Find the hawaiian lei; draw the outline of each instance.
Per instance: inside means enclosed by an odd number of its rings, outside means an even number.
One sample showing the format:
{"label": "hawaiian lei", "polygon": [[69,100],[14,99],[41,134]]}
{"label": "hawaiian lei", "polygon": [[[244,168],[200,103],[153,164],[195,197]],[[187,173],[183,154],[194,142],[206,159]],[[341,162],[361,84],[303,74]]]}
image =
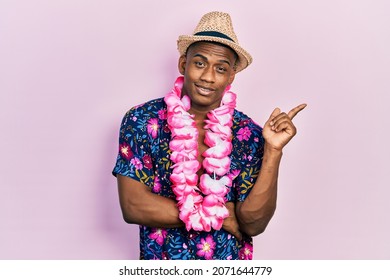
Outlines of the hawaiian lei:
{"label": "hawaiian lei", "polygon": [[169,145],[172,152],[171,159],[174,164],[171,176],[172,188],[178,202],[178,207],[180,212],[179,217],[185,224],[187,230],[208,231],[212,228],[218,230],[222,227],[223,221],[230,214],[225,205],[225,196],[232,185],[232,179],[229,175],[230,165],[230,155],[232,148],[231,137],[232,117],[236,103],[236,95],[229,91],[230,86],[226,87],[220,106],[207,114],[205,140],[205,144],[209,147],[204,153],[203,168],[208,172],[201,175],[198,188],[198,177],[197,172],[201,166],[197,159],[198,153],[198,132],[194,118],[188,111],[191,105],[188,95],[181,98],[181,91],[183,86],[184,78],[178,77],[171,92],[166,95],[164,99],[167,105],[168,125],[173,135]]}

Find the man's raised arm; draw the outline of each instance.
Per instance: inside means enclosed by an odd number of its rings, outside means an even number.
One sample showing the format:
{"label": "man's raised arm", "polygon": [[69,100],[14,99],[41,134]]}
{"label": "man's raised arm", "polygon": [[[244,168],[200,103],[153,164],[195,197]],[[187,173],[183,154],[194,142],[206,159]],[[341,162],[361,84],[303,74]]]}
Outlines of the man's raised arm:
{"label": "man's raised arm", "polygon": [[280,109],[276,108],[272,113],[270,117],[264,126],[263,131],[263,135],[265,142],[262,166],[258,177],[251,191],[246,199],[242,202],[238,202],[236,206],[236,213],[241,230],[251,236],[257,235],[263,232],[268,224],[274,213],[276,208],[277,192],[277,183],[280,163],[282,156],[282,150],[287,143],[296,135],[296,129],[292,120],[298,113],[306,107],[306,104],[301,104],[293,109],[288,113],[281,113]]}

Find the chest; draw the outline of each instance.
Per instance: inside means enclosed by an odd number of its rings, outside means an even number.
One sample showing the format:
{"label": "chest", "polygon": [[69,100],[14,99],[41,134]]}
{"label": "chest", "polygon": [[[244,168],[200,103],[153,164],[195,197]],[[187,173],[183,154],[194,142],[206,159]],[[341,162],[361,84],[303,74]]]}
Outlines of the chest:
{"label": "chest", "polygon": [[198,160],[201,164],[202,163],[204,158],[202,155],[209,147],[204,143],[206,130],[205,132],[204,125],[206,125],[202,122],[197,122],[196,124],[198,132]]}
{"label": "chest", "polygon": [[[205,136],[205,130],[203,127],[203,123],[197,123],[198,135],[198,155],[197,159],[201,165],[201,167],[204,159],[205,158],[201,155],[209,148],[204,142]],[[198,172],[198,176],[200,176],[202,173],[203,175],[203,169],[202,166]]]}

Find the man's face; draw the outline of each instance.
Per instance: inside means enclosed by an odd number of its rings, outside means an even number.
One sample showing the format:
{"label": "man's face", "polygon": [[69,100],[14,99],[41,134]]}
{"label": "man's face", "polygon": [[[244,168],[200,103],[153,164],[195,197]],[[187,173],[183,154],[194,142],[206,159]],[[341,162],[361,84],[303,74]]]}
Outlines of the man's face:
{"label": "man's face", "polygon": [[190,46],[185,56],[180,57],[179,62],[179,71],[184,77],[184,82],[182,94],[190,96],[191,102],[191,108],[200,111],[209,111],[219,107],[226,86],[233,82],[235,74],[234,66],[236,59],[236,55],[232,50],[227,47],[207,42],[199,42]]}

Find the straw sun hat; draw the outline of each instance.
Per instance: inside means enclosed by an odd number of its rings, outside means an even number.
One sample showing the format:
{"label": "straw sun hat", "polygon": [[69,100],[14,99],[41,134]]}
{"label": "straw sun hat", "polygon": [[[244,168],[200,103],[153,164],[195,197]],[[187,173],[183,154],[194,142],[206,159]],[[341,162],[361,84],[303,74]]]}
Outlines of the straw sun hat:
{"label": "straw sun hat", "polygon": [[211,12],[204,15],[195,29],[192,35],[180,35],[177,42],[180,55],[184,55],[191,44],[200,41],[206,41],[217,42],[228,46],[234,50],[237,54],[239,59],[237,64],[236,71],[237,72],[241,71],[251,64],[253,57],[239,45],[236,34],[234,32],[231,18],[229,14],[221,12]]}

